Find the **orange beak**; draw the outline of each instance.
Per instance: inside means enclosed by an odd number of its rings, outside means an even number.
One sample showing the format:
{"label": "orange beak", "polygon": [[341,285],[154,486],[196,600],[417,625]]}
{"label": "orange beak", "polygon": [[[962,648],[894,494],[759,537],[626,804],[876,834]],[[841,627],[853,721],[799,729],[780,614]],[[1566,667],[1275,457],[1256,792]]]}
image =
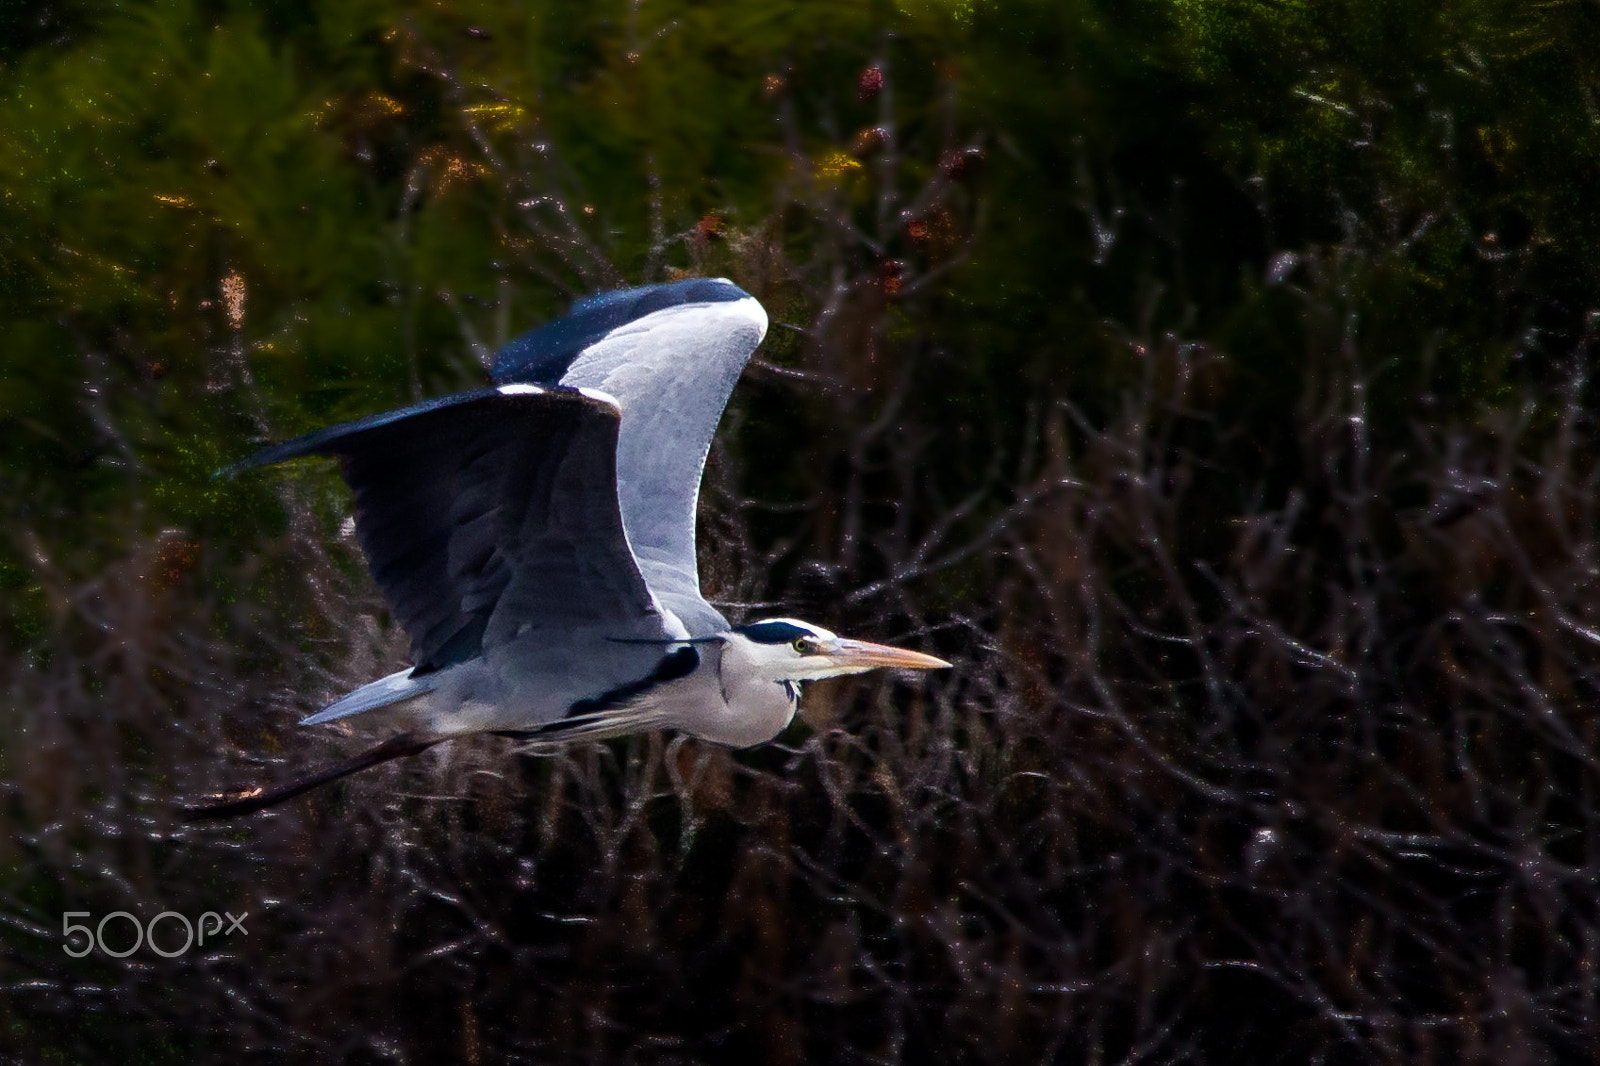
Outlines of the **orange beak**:
{"label": "orange beak", "polygon": [[877,668],[928,670],[949,668],[952,664],[934,656],[890,646],[842,638],[837,638],[823,644],[819,654],[841,671],[854,672]]}

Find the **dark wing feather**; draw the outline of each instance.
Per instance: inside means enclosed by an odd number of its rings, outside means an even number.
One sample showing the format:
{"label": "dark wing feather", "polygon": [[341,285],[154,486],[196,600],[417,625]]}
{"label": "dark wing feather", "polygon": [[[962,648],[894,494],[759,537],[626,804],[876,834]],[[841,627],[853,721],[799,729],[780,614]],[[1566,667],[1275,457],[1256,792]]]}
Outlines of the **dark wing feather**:
{"label": "dark wing feather", "polygon": [[763,338],[768,321],[757,300],[722,278],[692,280],[603,294],[577,304],[571,316],[517,340],[500,354],[495,371],[497,380],[559,380],[562,385],[600,389],[617,400],[623,412],[617,459],[618,491],[624,526],[641,571],[657,599],[682,620],[694,637],[725,632],[727,621],[700,594],[695,542],[695,518],[703,465],[727,400],[749,357]]}
{"label": "dark wing feather", "polygon": [[569,389],[505,392],[490,389],[447,398],[320,431],[268,450],[243,465],[253,466],[309,454],[336,456],[355,497],[356,531],[374,576],[398,621],[412,638],[412,660],[421,674],[479,655],[487,643],[514,636],[524,624],[574,625],[589,622],[615,627],[619,635],[667,636],[667,630],[628,546],[618,507],[614,469],[619,413],[613,404]]}
{"label": "dark wing feather", "polygon": [[673,282],[595,294],[576,301],[567,316],[519,336],[497,353],[493,379],[500,383],[517,382],[550,385],[560,384],[574,360],[590,347],[614,331],[648,315],[670,307],[690,304],[701,305],[750,299],[748,294],[724,278],[691,278]]}

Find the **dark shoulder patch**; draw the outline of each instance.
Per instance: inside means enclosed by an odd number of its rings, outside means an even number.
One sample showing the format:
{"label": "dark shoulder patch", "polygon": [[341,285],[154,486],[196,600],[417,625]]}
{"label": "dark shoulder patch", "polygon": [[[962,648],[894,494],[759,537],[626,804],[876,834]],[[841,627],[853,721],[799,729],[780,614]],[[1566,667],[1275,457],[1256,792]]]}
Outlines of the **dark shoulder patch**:
{"label": "dark shoulder patch", "polygon": [[613,330],[664,308],[687,304],[730,302],[749,297],[745,291],[725,279],[692,278],[669,283],[599,293],[576,301],[567,316],[517,337],[498,353],[492,375],[497,383],[517,382],[556,385],[580,353]]}
{"label": "dark shoulder patch", "polygon": [[696,669],[700,661],[700,652],[692,645],[685,645],[663,657],[651,673],[638,681],[617,687],[593,698],[578,701],[571,705],[564,717],[534,729],[493,731],[494,735],[510,739],[527,740],[535,737],[546,738],[592,724],[592,716],[624,708],[658,685],[687,676]]}
{"label": "dark shoulder patch", "polygon": [[788,643],[803,637],[812,637],[816,635],[808,630],[785,621],[769,620],[736,627],[735,631],[756,643],[773,645]]}
{"label": "dark shoulder patch", "polygon": [[684,645],[664,656],[651,673],[640,680],[619,686],[596,697],[575,702],[568,710],[567,718],[616,709],[633,702],[655,687],[686,676],[694,671],[700,662],[700,652],[692,645]]}

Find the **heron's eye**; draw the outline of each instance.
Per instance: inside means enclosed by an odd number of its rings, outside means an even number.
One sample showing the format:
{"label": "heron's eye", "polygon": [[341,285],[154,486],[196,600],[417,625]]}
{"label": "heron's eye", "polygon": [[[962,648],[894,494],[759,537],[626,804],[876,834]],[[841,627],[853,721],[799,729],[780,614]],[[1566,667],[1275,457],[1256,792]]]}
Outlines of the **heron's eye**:
{"label": "heron's eye", "polygon": [[797,653],[804,655],[813,653],[814,648],[812,642],[809,638],[802,637],[795,640],[791,645]]}

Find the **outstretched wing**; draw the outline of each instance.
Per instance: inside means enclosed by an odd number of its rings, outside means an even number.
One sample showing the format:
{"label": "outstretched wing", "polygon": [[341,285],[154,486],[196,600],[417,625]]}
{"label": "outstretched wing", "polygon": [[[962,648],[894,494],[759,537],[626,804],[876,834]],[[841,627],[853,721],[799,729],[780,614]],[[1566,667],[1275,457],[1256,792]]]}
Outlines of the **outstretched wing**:
{"label": "outstretched wing", "polygon": [[701,597],[695,548],[695,515],[704,463],[718,423],[736,381],[767,330],[767,315],[755,299],[726,279],[690,279],[685,281],[602,294],[577,302],[570,316],[518,338],[497,356],[495,380],[598,389],[617,399],[622,411],[616,463],[617,488],[623,523],[642,575],[661,604],[681,619],[693,637],[725,632],[728,622]]}
{"label": "outstretched wing", "polygon": [[399,622],[411,637],[415,675],[467,660],[531,627],[565,630],[595,624],[620,637],[652,639],[683,635],[682,627],[652,596],[629,547],[618,506],[615,473],[620,411],[612,399],[589,390],[512,385],[448,397],[319,431],[261,452],[241,466],[252,467],[310,454],[336,456],[355,497],[356,531],[372,572]]}

